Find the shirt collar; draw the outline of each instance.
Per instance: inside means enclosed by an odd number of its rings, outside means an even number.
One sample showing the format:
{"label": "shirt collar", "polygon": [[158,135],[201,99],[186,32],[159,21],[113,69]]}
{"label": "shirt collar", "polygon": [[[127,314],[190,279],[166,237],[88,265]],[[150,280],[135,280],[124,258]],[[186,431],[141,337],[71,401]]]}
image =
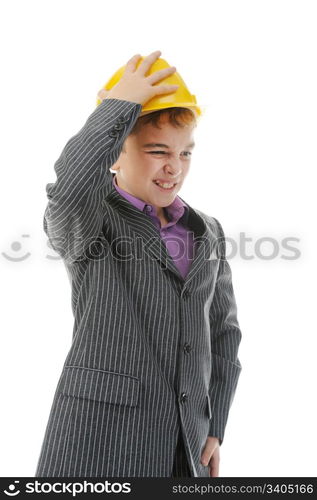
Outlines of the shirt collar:
{"label": "shirt collar", "polygon": [[[141,199],[136,197],[119,187],[116,178],[115,174],[113,177],[113,185],[120,194],[137,208],[142,211],[150,215],[157,215],[156,207],[146,202]],[[176,222],[183,216],[185,212],[188,214],[188,207],[186,203],[177,196],[176,196],[172,203],[164,209],[167,211],[170,222]],[[151,210],[150,210],[146,207],[151,207]]]}

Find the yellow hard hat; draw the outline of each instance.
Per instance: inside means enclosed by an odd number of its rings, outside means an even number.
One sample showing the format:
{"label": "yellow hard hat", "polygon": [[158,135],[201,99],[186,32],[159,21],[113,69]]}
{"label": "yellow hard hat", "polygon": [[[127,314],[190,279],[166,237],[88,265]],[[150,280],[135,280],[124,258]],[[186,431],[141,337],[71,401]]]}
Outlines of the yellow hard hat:
{"label": "yellow hard hat", "polygon": [[[168,94],[156,95],[142,106],[142,113],[149,112],[172,107],[183,107],[192,109],[198,117],[202,114],[202,110],[197,104],[196,97],[190,93],[184,81],[176,70],[173,74],[159,81],[156,85],[168,84],[175,85],[179,85],[178,89]],[[120,80],[124,72],[126,66],[122,66],[117,70],[104,86],[103,89],[107,90],[111,90],[114,85]],[[164,69],[171,66],[162,58],[158,58],[151,66],[147,75],[148,76],[159,70]],[[137,68],[144,58],[145,57],[140,57],[137,66]],[[98,96],[97,105],[99,105],[102,101]]]}

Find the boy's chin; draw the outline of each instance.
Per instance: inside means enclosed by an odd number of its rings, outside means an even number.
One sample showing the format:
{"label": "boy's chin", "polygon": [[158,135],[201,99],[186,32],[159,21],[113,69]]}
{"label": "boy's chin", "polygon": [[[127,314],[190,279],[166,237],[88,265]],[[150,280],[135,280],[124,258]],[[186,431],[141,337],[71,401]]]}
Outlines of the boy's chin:
{"label": "boy's chin", "polygon": [[152,204],[156,204],[155,205],[163,208],[164,207],[168,206],[173,202],[177,195],[176,191],[166,196],[163,195],[159,196],[152,197]]}

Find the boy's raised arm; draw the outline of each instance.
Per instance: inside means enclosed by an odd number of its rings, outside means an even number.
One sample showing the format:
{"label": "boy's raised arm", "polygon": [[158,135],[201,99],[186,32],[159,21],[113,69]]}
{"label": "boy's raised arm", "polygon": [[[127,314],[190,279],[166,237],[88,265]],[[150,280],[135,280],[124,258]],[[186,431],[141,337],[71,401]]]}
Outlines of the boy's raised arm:
{"label": "boy's raised arm", "polygon": [[93,239],[97,237],[101,230],[103,219],[101,202],[110,188],[112,181],[112,175],[109,169],[115,162],[120,154],[124,141],[133,127],[142,109],[142,105],[138,103],[114,98],[107,98],[95,109],[79,132],[68,140],[54,167],[57,178],[56,183],[47,183],[46,188],[48,202],[44,215],[44,228],[53,249],[67,261],[72,262],[81,256]]}
{"label": "boy's raised arm", "polygon": [[129,134],[142,110],[142,106],[155,95],[175,92],[179,85],[155,85],[161,80],[173,73],[177,68],[169,67],[146,76],[148,70],[162,52],[156,51],[145,58],[137,68],[137,64],[141,56],[138,54],[129,59],[119,82],[108,92],[107,96],[89,117],[81,130],[68,141],[54,167],[57,177],[56,182],[47,184],[46,189],[48,201],[44,216],[44,229],[54,250],[70,263],[80,258],[93,240],[100,234],[103,220],[102,201],[111,186],[112,176],[109,169],[119,157],[124,141]]}

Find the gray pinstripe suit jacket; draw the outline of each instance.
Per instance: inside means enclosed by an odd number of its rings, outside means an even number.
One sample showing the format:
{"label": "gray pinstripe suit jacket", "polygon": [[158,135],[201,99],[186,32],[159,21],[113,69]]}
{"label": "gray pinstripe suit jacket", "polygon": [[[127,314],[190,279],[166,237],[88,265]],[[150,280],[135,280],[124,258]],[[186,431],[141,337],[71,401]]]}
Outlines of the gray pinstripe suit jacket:
{"label": "gray pinstripe suit jacket", "polygon": [[57,385],[34,477],[170,477],[178,435],[182,431],[192,476],[208,477],[209,471],[199,461],[208,435],[218,437],[222,443],[229,411],[242,367],[237,356],[241,333],[238,322],[230,268],[225,256],[225,242],[222,227],[217,220],[189,206],[188,226],[195,232],[195,257],[186,279],[181,276],[150,217],[136,208],[119,194],[112,185],[112,173],[108,170],[118,158],[124,141],[132,129],[141,111],[141,104],[117,99],[105,99],[90,115],[81,130],[68,141],[54,167],[57,181],[46,185],[48,201],[44,217],[44,229],[54,250],[62,257],[71,283],[74,320],[73,339]]}

